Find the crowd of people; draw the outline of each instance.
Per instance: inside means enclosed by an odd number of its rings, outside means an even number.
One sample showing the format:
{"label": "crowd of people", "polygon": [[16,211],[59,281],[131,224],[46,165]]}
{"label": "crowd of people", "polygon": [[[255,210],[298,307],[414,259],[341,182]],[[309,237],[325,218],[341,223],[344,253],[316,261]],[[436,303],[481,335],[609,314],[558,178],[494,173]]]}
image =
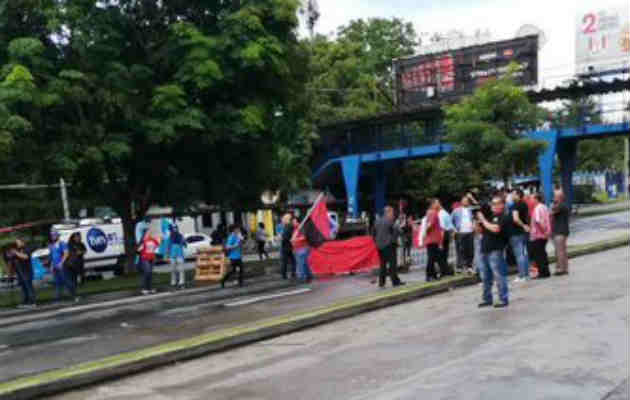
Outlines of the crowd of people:
{"label": "crowd of people", "polygon": [[[405,285],[398,275],[399,247],[403,263],[410,265],[413,247],[426,250],[426,281],[430,282],[460,273],[477,274],[483,282],[482,306],[506,307],[509,303],[508,264],[518,268],[515,284],[535,279],[544,279],[551,276],[546,244],[552,239],[555,247],[557,263],[555,275],[569,274],[567,248],[570,213],[562,190],[556,190],[551,208],[547,207],[541,194],[514,190],[497,190],[485,201],[480,201],[470,191],[452,205],[449,213],[438,198],[430,200],[425,215],[420,220],[402,213],[396,218],[394,207],[385,207],[383,217],[377,219],[371,229],[381,262],[378,278],[379,287],[384,287],[388,276],[393,286]],[[159,253],[171,263],[171,286],[177,289],[185,287],[184,250],[186,243],[176,225],[170,225],[167,244],[149,233],[148,226],[137,232],[137,267],[141,277],[141,291],[143,295],[156,293],[152,286],[153,269]],[[77,285],[85,280],[84,257],[86,249],[78,232],[72,234],[67,243],[61,241],[58,232],[50,233],[49,252],[49,268],[53,275],[57,301],[61,299],[65,291],[77,302]],[[297,218],[287,212],[276,227],[280,245],[281,272],[283,279],[309,283],[314,278],[308,262],[311,249]],[[228,228],[214,230],[211,243],[223,246],[232,268],[220,281],[222,288],[235,275],[240,287],[244,284],[243,247],[246,237],[240,225],[233,225]],[[35,306],[36,298],[33,283],[33,269],[30,262],[31,250],[18,238],[4,254],[7,262],[16,273],[23,295],[23,306]],[[265,224],[260,223],[255,238],[260,261],[270,258],[264,246],[270,241],[265,231]],[[494,305],[491,290],[496,281],[500,301]],[[453,268],[449,262],[449,249],[453,245],[455,258]]]}
{"label": "crowd of people", "polygon": [[[425,249],[427,254],[426,281],[429,282],[459,273],[478,274],[483,283],[484,290],[480,307],[490,306],[503,307],[509,305],[508,265],[517,266],[518,272],[514,284],[536,279],[544,279],[551,276],[546,244],[552,239],[555,247],[557,263],[555,276],[569,274],[567,247],[567,239],[569,235],[569,210],[562,190],[556,190],[551,208],[546,207],[542,194],[538,193],[525,194],[521,189],[495,191],[486,202],[481,202],[470,192],[462,196],[460,200],[454,203],[449,214],[438,198],[430,200],[426,215],[419,221],[402,214],[395,222],[392,207],[386,207],[384,217],[376,222],[373,233],[382,259],[378,285],[384,286],[386,274],[390,275],[393,286],[402,284],[394,271],[396,257],[392,255],[392,244],[399,235],[404,247],[402,260],[407,260],[407,246],[415,240],[416,247]],[[495,280],[499,291],[499,302],[494,304],[492,298],[492,287]],[[451,242],[455,247],[454,269],[450,266],[448,258]]]}
{"label": "crowd of people", "polygon": [[[59,302],[67,291],[73,301],[77,303],[80,299],[77,295],[77,287],[85,281],[84,255],[87,251],[79,233],[72,234],[67,243],[61,240],[59,234],[54,231],[50,234],[48,247],[49,251],[49,268],[52,274],[55,288],[55,299]],[[31,261],[32,247],[27,245],[23,239],[18,238],[9,245],[4,253],[5,261],[15,273],[23,295],[23,301],[20,307],[36,307],[37,303],[35,289],[33,284],[34,273]]]}

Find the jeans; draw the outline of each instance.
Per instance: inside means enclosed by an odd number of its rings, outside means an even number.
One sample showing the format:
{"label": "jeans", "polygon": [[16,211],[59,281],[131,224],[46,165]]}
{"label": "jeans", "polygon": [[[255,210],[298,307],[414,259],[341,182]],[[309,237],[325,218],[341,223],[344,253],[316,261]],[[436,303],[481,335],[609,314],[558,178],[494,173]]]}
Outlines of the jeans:
{"label": "jeans", "polygon": [[400,280],[398,276],[397,271],[396,249],[392,244],[382,249],[379,249],[380,262],[379,285],[381,287],[385,285],[388,273],[393,285],[400,285]]}
{"label": "jeans", "polygon": [[503,252],[498,250],[487,253],[482,253],[481,260],[481,277],[483,281],[483,302],[492,303],[492,291],[493,281],[496,280],[500,301],[505,304],[509,304],[508,292],[507,273],[508,267]]}
{"label": "jeans", "polygon": [[185,279],[184,260],[183,258],[171,256],[170,262],[172,267],[171,276],[171,286],[185,286]]}
{"label": "jeans", "polygon": [[74,284],[74,278],[71,273],[71,272],[64,268],[59,269],[55,268],[53,271],[55,281],[56,297],[57,300],[60,300],[63,293],[64,288],[66,288],[72,297],[76,297],[76,290]]}
{"label": "jeans", "polygon": [[295,251],[295,255],[297,263],[297,269],[298,279],[303,280],[311,280],[313,276],[311,271],[308,265],[308,258],[310,254],[310,248],[306,248]]}
{"label": "jeans", "polygon": [[153,271],[154,261],[145,260],[141,260],[140,267],[141,265],[142,275],[141,282],[143,290],[151,291],[152,287],[152,277]]}
{"label": "jeans", "polygon": [[33,274],[32,269],[29,261],[29,267],[25,270],[19,266],[16,267],[16,273],[18,278],[18,282],[22,290],[23,294],[23,304],[35,304],[36,300],[35,296],[35,292],[33,286]]}
{"label": "jeans", "polygon": [[283,247],[281,250],[281,268],[283,279],[288,279],[288,265],[290,264],[291,268],[290,271],[292,279],[296,277],[296,260],[294,254],[289,250],[285,251]]}
{"label": "jeans", "polygon": [[513,251],[518,267],[519,277],[523,279],[529,279],[529,256],[527,250],[528,234],[522,234],[520,235],[514,235],[509,238],[510,245]]}

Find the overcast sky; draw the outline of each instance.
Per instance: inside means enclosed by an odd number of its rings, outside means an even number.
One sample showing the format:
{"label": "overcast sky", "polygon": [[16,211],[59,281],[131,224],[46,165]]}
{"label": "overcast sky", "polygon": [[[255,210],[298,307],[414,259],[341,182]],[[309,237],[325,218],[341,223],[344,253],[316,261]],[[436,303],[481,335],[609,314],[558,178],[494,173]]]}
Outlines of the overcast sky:
{"label": "overcast sky", "polygon": [[546,86],[554,85],[574,72],[576,16],[612,6],[630,7],[629,0],[440,0],[318,0],[321,16],[316,29],[317,33],[326,34],[334,33],[337,27],[357,18],[383,17],[387,18],[398,17],[413,24],[417,32],[442,33],[455,29],[471,35],[478,29],[491,31],[494,39],[499,40],[514,37],[519,27],[525,24],[534,24],[545,32],[548,41],[539,53],[540,83],[544,82]]}

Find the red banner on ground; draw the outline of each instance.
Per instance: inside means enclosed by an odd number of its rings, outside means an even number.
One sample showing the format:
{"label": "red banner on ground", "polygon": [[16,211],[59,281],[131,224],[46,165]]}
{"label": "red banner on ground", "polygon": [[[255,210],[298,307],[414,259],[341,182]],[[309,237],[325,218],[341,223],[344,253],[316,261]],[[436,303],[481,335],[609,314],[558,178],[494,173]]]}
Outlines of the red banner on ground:
{"label": "red banner on ground", "polygon": [[372,237],[368,236],[362,236],[342,241],[334,241],[326,242],[318,248],[312,250],[309,259],[309,265],[314,275],[319,276],[336,275],[347,274],[351,272],[367,271],[379,267],[380,263],[380,259],[377,248]]}

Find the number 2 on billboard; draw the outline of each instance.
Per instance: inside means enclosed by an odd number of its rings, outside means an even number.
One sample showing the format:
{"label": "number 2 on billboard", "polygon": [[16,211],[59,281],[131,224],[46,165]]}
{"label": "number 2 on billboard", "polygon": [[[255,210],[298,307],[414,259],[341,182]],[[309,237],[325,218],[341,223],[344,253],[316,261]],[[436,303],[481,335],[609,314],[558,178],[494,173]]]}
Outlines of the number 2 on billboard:
{"label": "number 2 on billboard", "polygon": [[585,15],[582,21],[583,25],[582,29],[584,34],[589,34],[597,32],[597,18],[596,14],[592,13],[590,13]]}

